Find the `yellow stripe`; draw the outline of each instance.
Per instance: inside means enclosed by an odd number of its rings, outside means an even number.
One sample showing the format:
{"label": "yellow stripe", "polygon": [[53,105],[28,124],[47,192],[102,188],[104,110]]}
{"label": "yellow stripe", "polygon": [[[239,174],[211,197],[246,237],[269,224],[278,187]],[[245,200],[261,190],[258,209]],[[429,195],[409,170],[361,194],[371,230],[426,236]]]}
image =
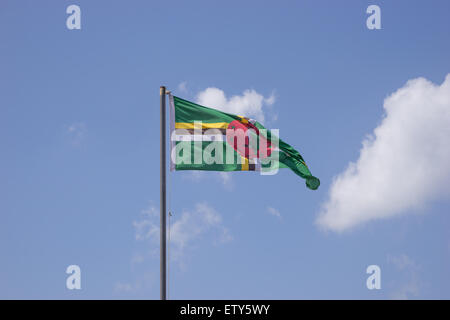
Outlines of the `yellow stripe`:
{"label": "yellow stripe", "polygon": [[243,117],[238,115],[238,117],[242,118],[241,119],[241,122],[245,124],[249,123],[248,122],[248,120],[247,119]]}
{"label": "yellow stripe", "polygon": [[176,122],[175,124],[175,128],[178,129],[213,129],[211,128],[218,129],[227,129],[229,124],[230,123],[225,122],[213,123],[206,123],[202,122],[201,125],[197,124],[194,126],[195,123],[188,123]]}
{"label": "yellow stripe", "polygon": [[241,170],[244,171],[248,171],[249,169],[249,162],[248,158],[242,157],[241,155],[241,163],[242,165]]}

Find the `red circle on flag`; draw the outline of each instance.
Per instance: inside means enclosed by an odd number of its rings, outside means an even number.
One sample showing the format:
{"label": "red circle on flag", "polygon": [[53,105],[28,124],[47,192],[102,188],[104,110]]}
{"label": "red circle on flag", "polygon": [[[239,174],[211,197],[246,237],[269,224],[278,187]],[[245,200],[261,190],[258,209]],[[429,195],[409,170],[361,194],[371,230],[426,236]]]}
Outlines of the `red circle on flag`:
{"label": "red circle on flag", "polygon": [[[233,147],[241,156],[246,158],[251,159],[270,156],[271,152],[271,145],[269,141],[264,137],[260,135],[259,130],[252,124],[248,122],[246,123],[237,120],[233,120],[235,121],[230,122],[227,129],[226,136],[227,143]],[[253,144],[257,145],[250,145],[250,139],[249,135],[255,135]],[[266,152],[264,153],[260,152],[258,146],[262,146],[266,148]]]}

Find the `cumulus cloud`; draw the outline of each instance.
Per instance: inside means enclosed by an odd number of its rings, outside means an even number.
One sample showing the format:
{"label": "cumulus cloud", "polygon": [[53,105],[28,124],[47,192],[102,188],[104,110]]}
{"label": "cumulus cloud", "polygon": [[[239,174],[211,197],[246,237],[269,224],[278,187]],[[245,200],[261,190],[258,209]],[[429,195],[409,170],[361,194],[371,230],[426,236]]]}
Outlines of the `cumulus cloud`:
{"label": "cumulus cloud", "polygon": [[396,287],[390,295],[391,298],[395,300],[404,300],[416,297],[416,298],[420,295],[421,289],[424,285],[419,276],[420,270],[420,266],[413,260],[405,254],[401,254],[399,255],[388,255],[387,262],[391,264],[401,273],[401,277],[397,276],[394,285],[398,286]]}
{"label": "cumulus cloud", "polygon": [[177,87],[178,91],[182,93],[186,93],[188,92],[187,87],[187,81],[182,81],[184,82],[179,83]]}
{"label": "cumulus cloud", "polygon": [[[227,228],[223,225],[221,215],[213,208],[205,202],[196,203],[194,210],[183,210],[179,215],[175,214],[171,217],[170,234],[170,238],[171,254],[174,260],[178,260],[183,256],[185,249],[207,234],[211,232],[215,243],[223,243],[232,240],[232,236]],[[137,240],[144,240],[148,239],[155,244],[159,243],[159,212],[155,206],[151,205],[146,210],[142,211],[141,219],[133,222],[135,229],[135,235]]]}
{"label": "cumulus cloud", "polygon": [[222,225],[222,217],[217,211],[206,203],[197,203],[194,210],[183,211],[180,217],[174,221],[170,228],[171,242],[175,248],[174,253],[177,255],[181,253],[187,245],[188,245],[211,229],[215,229],[218,236],[218,242],[226,242],[231,240],[232,238],[227,228]]}
{"label": "cumulus cloud", "polygon": [[281,218],[281,214],[280,214],[279,210],[276,209],[272,207],[268,207],[267,209],[268,213],[278,218]]}
{"label": "cumulus cloud", "polygon": [[232,184],[232,179],[231,172],[218,172],[218,175],[224,187],[230,190],[232,188],[233,182]]}
{"label": "cumulus cloud", "polygon": [[113,292],[116,294],[134,294],[145,291],[146,292],[151,289],[155,288],[155,279],[157,278],[155,272],[147,272],[136,278],[134,282],[116,282],[114,285]]}
{"label": "cumulus cloud", "polygon": [[218,179],[226,190],[232,190],[233,186],[232,173],[230,172],[215,172],[199,171],[194,170],[190,171],[187,171],[183,173],[182,178],[194,182],[198,183],[201,182],[206,179],[211,178],[211,174],[214,174],[213,178],[214,177]]}
{"label": "cumulus cloud", "polygon": [[135,236],[136,240],[144,240],[150,238],[155,238],[155,239],[159,237],[159,224],[157,224],[157,220],[159,216],[158,209],[153,205],[149,205],[149,207],[144,210],[142,210],[141,215],[142,215],[142,219],[135,221],[133,221],[133,225],[135,229]]}
{"label": "cumulus cloud", "polygon": [[85,138],[87,134],[87,127],[85,123],[83,122],[76,122],[69,125],[65,127],[65,132],[70,141],[73,145],[79,145]]}
{"label": "cumulus cloud", "polygon": [[363,142],[358,161],[349,164],[346,170],[337,176],[330,187],[328,199],[323,205],[316,222],[323,228],[336,231],[343,231],[372,220],[387,218],[419,209],[428,203],[449,193],[450,171],[450,150],[449,146],[450,128],[450,73],[441,85],[436,85],[423,78],[412,79],[384,100],[385,116],[380,125]]}
{"label": "cumulus cloud", "polygon": [[142,263],[145,261],[145,256],[143,254],[139,253],[135,253],[132,258],[131,260],[131,264],[134,265]]}
{"label": "cumulus cloud", "polygon": [[265,107],[273,105],[275,101],[275,97],[273,94],[267,98],[252,89],[245,90],[242,95],[237,95],[227,98],[223,90],[214,87],[210,87],[198,93],[196,100],[198,104],[217,109],[226,112],[248,117],[253,118],[261,122],[264,122],[265,116],[264,112]]}

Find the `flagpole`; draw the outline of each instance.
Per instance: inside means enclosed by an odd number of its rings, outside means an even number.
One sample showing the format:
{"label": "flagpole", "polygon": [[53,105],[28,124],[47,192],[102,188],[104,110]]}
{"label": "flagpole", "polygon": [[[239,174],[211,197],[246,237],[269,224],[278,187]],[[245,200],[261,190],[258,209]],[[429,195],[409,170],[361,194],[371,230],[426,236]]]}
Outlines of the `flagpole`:
{"label": "flagpole", "polygon": [[166,300],[166,88],[162,85],[160,88],[160,300]]}

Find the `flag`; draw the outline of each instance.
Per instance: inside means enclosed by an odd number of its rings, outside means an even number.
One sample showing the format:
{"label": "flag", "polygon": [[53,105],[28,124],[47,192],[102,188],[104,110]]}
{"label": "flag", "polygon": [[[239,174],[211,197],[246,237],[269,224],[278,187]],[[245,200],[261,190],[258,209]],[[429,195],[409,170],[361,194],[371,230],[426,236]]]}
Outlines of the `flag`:
{"label": "flag", "polygon": [[320,184],[319,179],[313,176],[300,153],[279,138],[276,130],[268,130],[256,120],[245,117],[224,112],[197,104],[169,94],[171,133],[171,170],[178,170],[239,171],[258,171],[264,174],[275,174],[279,168],[289,168],[298,175],[306,180],[307,187],[313,190],[317,189]]}

